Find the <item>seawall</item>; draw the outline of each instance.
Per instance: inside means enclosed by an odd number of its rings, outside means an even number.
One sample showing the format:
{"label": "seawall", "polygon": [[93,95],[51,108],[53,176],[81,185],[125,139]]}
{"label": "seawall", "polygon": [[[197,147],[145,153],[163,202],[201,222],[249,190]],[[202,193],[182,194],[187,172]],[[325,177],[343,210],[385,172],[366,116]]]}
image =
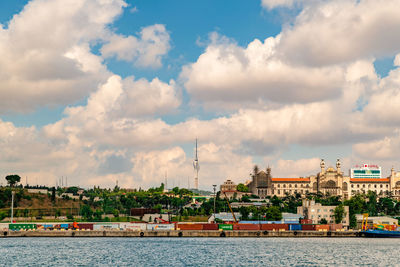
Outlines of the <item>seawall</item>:
{"label": "seawall", "polygon": [[357,237],[360,233],[356,231],[339,231],[335,232],[319,231],[203,231],[180,231],[176,230],[168,231],[120,231],[116,230],[112,231],[108,230],[78,231],[68,230],[69,231],[49,230],[39,230],[35,231],[6,231],[0,232],[0,238],[27,237],[257,237],[262,238],[285,237],[309,238],[314,237]]}

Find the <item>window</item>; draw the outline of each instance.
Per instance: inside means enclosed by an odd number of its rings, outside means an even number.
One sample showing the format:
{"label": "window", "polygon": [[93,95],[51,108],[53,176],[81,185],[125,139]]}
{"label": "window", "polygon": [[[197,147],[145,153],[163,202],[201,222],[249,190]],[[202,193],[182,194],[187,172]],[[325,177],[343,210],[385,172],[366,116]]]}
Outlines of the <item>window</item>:
{"label": "window", "polygon": [[377,185],[375,183],[374,188],[377,188]]}
{"label": "window", "polygon": [[365,188],[365,184],[363,184],[363,188]]}
{"label": "window", "polygon": [[381,183],[380,188],[383,188],[383,185]]}
{"label": "window", "polygon": [[368,184],[368,188],[372,187],[371,186],[371,184]]}
{"label": "window", "polygon": [[388,184],[386,184],[386,188],[388,188]]}
{"label": "window", "polygon": [[280,190],[278,190],[278,194],[280,194]]}
{"label": "window", "polygon": [[351,184],[351,188],[354,188],[354,186],[355,185]]}
{"label": "window", "polygon": [[297,188],[297,184],[295,184],[295,188]]}

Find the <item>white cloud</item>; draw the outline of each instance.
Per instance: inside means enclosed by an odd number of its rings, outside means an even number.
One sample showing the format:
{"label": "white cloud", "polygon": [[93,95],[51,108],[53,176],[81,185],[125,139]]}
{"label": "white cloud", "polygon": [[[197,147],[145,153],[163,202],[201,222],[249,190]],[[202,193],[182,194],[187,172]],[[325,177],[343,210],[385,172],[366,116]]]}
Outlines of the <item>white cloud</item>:
{"label": "white cloud", "polygon": [[340,0],[338,1],[321,1],[312,5],[308,5],[297,18],[293,26],[288,26],[282,31],[281,44],[277,49],[282,57],[291,62],[316,66],[322,66],[332,64],[338,64],[371,57],[388,56],[392,56],[400,51],[400,18],[396,12],[400,7],[400,2],[396,0],[383,1],[357,0]]}
{"label": "white cloud", "polygon": [[316,175],[320,170],[320,163],[321,159],[317,158],[306,158],[308,159],[289,160],[279,159],[276,164],[272,169],[272,173],[273,177],[286,177],[290,178],[295,177],[301,177],[299,176],[306,177],[312,175]]}
{"label": "white cloud", "polygon": [[262,0],[261,3],[261,5],[265,8],[269,9],[273,9],[279,7],[291,7],[297,2],[302,2],[299,0]]}
{"label": "white cloud", "polygon": [[306,103],[340,96],[344,80],[344,69],[340,67],[314,68],[290,65],[276,57],[276,48],[280,43],[280,37],[276,38],[267,38],[263,43],[257,39],[250,43],[246,48],[242,48],[233,43],[225,41],[211,43],[195,63],[184,67],[181,76],[186,88],[194,100],[207,105],[222,107],[225,102],[229,108],[232,103],[243,108],[243,102],[250,102],[252,107],[256,102],[261,104],[270,102],[281,103]]}
{"label": "white cloud", "polygon": [[154,68],[161,67],[161,59],[170,49],[170,37],[164,25],[158,24],[146,27],[141,30],[139,38],[132,36],[113,35],[109,40],[109,42],[102,47],[101,52],[104,57],[111,57],[116,56],[117,59],[133,62],[138,66],[145,67],[152,67]]}

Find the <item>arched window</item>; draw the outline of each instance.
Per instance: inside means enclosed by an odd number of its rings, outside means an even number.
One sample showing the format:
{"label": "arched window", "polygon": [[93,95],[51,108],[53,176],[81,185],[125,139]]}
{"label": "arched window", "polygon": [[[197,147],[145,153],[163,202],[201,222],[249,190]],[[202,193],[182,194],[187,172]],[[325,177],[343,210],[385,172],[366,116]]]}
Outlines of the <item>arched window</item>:
{"label": "arched window", "polygon": [[348,190],[348,186],[347,182],[343,182],[342,189],[343,191],[347,191]]}

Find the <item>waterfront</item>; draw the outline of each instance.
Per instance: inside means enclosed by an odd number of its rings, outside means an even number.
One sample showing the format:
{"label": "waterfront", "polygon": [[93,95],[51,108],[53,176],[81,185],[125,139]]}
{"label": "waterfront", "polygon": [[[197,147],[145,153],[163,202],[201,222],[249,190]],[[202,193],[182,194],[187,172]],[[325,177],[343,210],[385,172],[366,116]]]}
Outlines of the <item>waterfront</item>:
{"label": "waterfront", "polygon": [[121,238],[8,238],[0,240],[0,266],[71,266],[166,266],[258,266],[262,265],[273,266],[350,266],[359,265],[382,266],[395,266],[399,264],[400,257],[397,251],[399,240],[395,239],[336,238],[274,238],[268,239],[250,238]]}

